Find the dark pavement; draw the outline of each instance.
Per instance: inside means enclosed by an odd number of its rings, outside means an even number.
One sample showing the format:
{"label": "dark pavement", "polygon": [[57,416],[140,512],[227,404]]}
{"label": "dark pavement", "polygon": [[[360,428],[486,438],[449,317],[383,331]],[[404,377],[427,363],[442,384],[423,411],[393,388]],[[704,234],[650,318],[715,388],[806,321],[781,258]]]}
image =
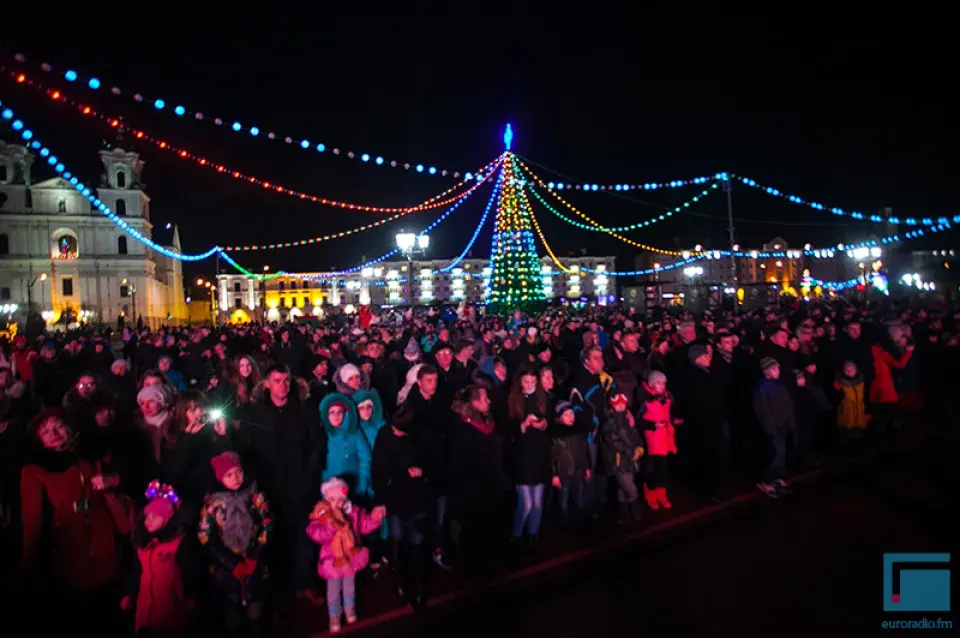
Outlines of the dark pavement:
{"label": "dark pavement", "polygon": [[[882,613],[882,553],[887,552],[950,551],[960,536],[954,509],[958,484],[956,434],[914,436],[886,447],[884,453],[841,467],[824,468],[823,474],[797,486],[793,494],[779,500],[753,499],[725,510],[702,523],[685,523],[660,534],[534,576],[443,601],[421,617],[404,616],[368,627],[353,635],[486,636],[589,636],[628,632],[646,636],[755,635],[759,636],[874,635],[881,633],[881,620],[903,617]],[[939,614],[929,612],[925,617],[935,620]]]}

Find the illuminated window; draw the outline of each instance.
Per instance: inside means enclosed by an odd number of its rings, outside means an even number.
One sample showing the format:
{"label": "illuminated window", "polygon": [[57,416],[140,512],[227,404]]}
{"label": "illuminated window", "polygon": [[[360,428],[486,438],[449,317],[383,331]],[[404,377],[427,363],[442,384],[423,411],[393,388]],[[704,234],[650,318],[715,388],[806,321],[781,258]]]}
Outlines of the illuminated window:
{"label": "illuminated window", "polygon": [[64,235],[57,239],[57,258],[60,259],[70,260],[78,258],[78,252],[77,239],[71,235]]}

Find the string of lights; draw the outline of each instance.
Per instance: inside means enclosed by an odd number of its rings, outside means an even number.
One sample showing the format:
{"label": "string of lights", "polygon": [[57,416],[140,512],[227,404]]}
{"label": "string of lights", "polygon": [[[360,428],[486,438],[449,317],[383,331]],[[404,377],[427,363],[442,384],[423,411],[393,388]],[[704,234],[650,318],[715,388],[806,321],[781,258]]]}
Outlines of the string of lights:
{"label": "string of lights", "polygon": [[[796,195],[786,193],[779,189],[761,184],[750,178],[740,175],[731,175],[743,184],[772,196],[785,199],[793,203],[804,206],[817,211],[826,211],[838,216],[843,216],[862,221],[869,221],[875,223],[889,223],[895,225],[903,224],[909,226],[930,226],[942,224],[951,220],[945,216],[936,218],[924,217],[919,220],[913,217],[902,218],[897,216],[884,217],[878,214],[868,214],[855,211],[847,211],[841,208],[828,206],[812,201],[806,200]],[[960,214],[952,218],[954,223],[960,223]]]}
{"label": "string of lights", "polygon": [[526,166],[521,160],[517,159],[515,155],[511,155],[510,160],[519,164],[522,172],[534,180],[542,188],[546,190],[569,209],[577,215],[584,219],[591,225],[599,230],[628,244],[640,249],[667,255],[680,256],[680,252],[663,249],[640,243],[618,234],[615,232],[607,230],[600,224],[580,211],[554,191]]}
{"label": "string of lights", "polygon": [[571,271],[561,263],[553,251],[546,239],[540,227],[536,216],[529,205],[529,202],[521,190],[521,198],[523,203],[526,207],[535,231],[548,255],[556,266],[565,273],[569,273]]}
{"label": "string of lights", "polygon": [[[129,93],[114,85],[109,88],[110,95],[128,97],[140,105],[148,105],[153,111],[172,115],[179,118],[205,123],[221,129],[227,129],[235,133],[245,133],[250,136],[271,141],[282,142],[291,147],[319,153],[329,153],[335,156],[358,160],[362,163],[378,166],[385,166],[432,175],[460,177],[459,172],[420,163],[404,162],[365,152],[356,152],[300,136],[282,135],[256,125],[244,124],[231,118],[211,116],[187,106],[158,97],[151,99],[138,92]],[[70,85],[84,87],[102,94],[106,88],[106,83],[99,78],[82,74],[72,68],[67,69],[61,74],[48,63],[41,63],[38,68],[50,75],[51,83],[60,79]],[[18,53],[13,56],[14,60],[22,65],[27,63],[26,56]],[[27,76],[24,72],[14,71],[14,77]]]}
{"label": "string of lights", "polygon": [[[371,267],[388,259],[401,252],[400,248],[395,248],[381,256],[369,261],[353,267],[338,271],[325,273],[307,274],[289,273],[284,271],[283,276],[309,280],[325,280],[360,271],[366,268]],[[445,220],[460,206],[469,199],[469,195],[460,199],[453,203],[451,207],[429,225],[417,234],[417,237],[426,235]]]}
{"label": "string of lights", "polygon": [[130,236],[154,251],[173,259],[184,261],[199,261],[209,258],[221,250],[216,245],[204,253],[194,254],[185,254],[161,246],[129,224],[124,219],[117,215],[97,197],[93,190],[82,182],[68,170],[66,165],[54,154],[52,150],[43,144],[9,106],[5,106],[0,99],[0,107],[4,107],[0,113],[0,118],[9,121],[12,128],[31,149],[38,151],[39,156],[44,159],[60,176],[91,202],[92,206]]}
{"label": "string of lights", "polygon": [[[189,161],[240,181],[256,185],[268,191],[282,194],[321,205],[356,211],[387,214],[392,213],[400,213],[396,218],[403,215],[446,206],[465,194],[461,193],[447,197],[470,181],[484,179],[502,160],[502,156],[496,158],[478,171],[442,192],[414,206],[404,207],[377,207],[334,200],[290,188],[229,167],[211,160],[182,147],[178,147],[154,136],[144,130],[129,126],[121,119],[98,111],[67,96],[62,90],[46,88],[20,73],[15,79],[18,84],[43,91],[56,103],[73,106],[83,115],[99,120],[116,130],[130,134],[134,139],[148,142],[161,150],[175,154],[180,159]],[[290,247],[284,244],[273,244],[273,248]],[[260,246],[251,249],[266,249]]]}
{"label": "string of lights", "polygon": [[649,226],[656,223],[667,219],[696,203],[719,187],[718,183],[711,186],[681,205],[673,208],[658,216],[632,225],[615,227],[597,227],[582,223],[565,216],[548,204],[532,185],[528,185],[528,189],[533,193],[544,207],[550,212],[564,221],[581,229],[593,232],[603,232],[607,231],[620,232],[626,232]]}
{"label": "string of lights", "polygon": [[[382,226],[410,214],[410,212],[395,214],[387,218],[370,224],[366,224],[355,228],[312,238],[274,244],[250,245],[243,245],[224,247],[224,250],[239,251],[246,251],[267,250],[312,245],[326,241],[348,237],[369,230]],[[482,177],[472,186],[459,196],[461,200],[468,197],[488,180],[495,172],[484,172]],[[492,165],[491,169],[495,170],[500,164]]]}
{"label": "string of lights", "polygon": [[445,267],[433,271],[433,275],[449,271],[462,261],[472,248],[485,224],[493,205],[499,198],[503,183],[504,175],[504,169],[501,167],[494,187],[478,224],[476,227],[472,236],[467,244],[460,254]]}

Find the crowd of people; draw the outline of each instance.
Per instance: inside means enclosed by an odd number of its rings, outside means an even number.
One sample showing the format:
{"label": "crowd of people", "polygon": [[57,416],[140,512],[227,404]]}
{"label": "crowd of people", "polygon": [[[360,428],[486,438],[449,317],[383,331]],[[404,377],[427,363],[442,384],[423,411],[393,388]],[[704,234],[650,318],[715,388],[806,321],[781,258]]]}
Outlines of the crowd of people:
{"label": "crowd of people", "polygon": [[762,493],[775,499],[790,491],[789,472],[835,446],[855,453],[865,440],[918,422],[920,414],[956,414],[947,381],[958,371],[960,315],[936,300],[864,304],[809,302],[778,310],[694,313],[659,309],[643,314],[619,308],[550,309],[533,316],[494,317],[449,309],[415,315],[390,311],[352,316],[335,313],[312,323],[111,330],[103,326],[17,338],[0,349],[0,552],[9,591],[49,600],[56,610],[23,618],[24,631],[46,636],[59,629],[96,626],[112,635],[180,635],[195,625],[237,636],[260,636],[287,594],[311,605],[326,605],[332,633],[357,620],[358,573],[368,568],[391,575],[403,602],[421,610],[427,602],[431,570],[456,569],[467,578],[487,579],[503,568],[537,558],[542,530],[590,539],[598,521],[608,518],[628,527],[664,514],[678,485],[705,502],[723,500],[730,473],[753,477]]}

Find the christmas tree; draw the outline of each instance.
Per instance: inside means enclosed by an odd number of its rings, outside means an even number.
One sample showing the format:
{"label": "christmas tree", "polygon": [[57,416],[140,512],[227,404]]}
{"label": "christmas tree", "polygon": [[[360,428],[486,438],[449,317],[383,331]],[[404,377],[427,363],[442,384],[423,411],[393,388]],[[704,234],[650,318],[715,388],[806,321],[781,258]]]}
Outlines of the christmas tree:
{"label": "christmas tree", "polygon": [[541,266],[537,252],[528,205],[522,191],[524,185],[519,172],[515,167],[510,149],[513,133],[508,124],[504,139],[507,149],[503,165],[503,181],[498,200],[490,263],[491,273],[487,302],[489,313],[506,313],[518,309],[528,311],[537,310],[546,304],[540,277]]}

